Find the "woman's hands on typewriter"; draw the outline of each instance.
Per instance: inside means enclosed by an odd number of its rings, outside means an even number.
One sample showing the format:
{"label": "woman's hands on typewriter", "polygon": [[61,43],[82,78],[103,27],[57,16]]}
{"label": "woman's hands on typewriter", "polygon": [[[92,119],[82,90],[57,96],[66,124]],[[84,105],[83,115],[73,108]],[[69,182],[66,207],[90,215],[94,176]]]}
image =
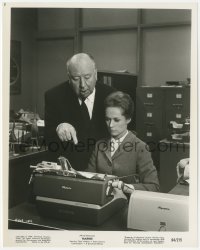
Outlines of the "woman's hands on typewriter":
{"label": "woman's hands on typewriter", "polygon": [[113,194],[116,199],[123,198],[121,199],[126,199],[127,201],[127,197],[126,196],[123,192],[123,191],[117,188],[113,188],[112,194]]}
{"label": "woman's hands on typewriter", "polygon": [[118,190],[125,193],[131,193],[135,190],[133,185],[125,183],[124,182],[119,180],[120,179],[114,179],[112,180],[111,180],[108,182],[107,195],[108,196],[112,194],[113,192],[113,190]]}

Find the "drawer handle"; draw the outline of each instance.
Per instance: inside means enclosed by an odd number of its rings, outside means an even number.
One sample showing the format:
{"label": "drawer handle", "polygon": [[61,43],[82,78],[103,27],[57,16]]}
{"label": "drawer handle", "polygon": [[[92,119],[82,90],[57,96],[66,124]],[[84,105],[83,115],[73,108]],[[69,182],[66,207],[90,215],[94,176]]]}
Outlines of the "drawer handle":
{"label": "drawer handle", "polygon": [[145,106],[153,106],[155,104],[153,103],[144,103]]}
{"label": "drawer handle", "polygon": [[144,123],[145,125],[152,126],[155,124],[153,123],[146,123],[148,122]]}
{"label": "drawer handle", "polygon": [[182,107],[184,105],[182,104],[172,104],[173,107]]}

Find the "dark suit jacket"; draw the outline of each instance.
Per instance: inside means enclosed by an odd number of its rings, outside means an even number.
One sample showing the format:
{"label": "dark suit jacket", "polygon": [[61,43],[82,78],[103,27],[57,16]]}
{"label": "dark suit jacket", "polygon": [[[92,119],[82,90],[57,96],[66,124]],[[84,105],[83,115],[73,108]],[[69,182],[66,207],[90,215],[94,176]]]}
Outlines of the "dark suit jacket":
{"label": "dark suit jacket", "polygon": [[[98,83],[96,85],[96,89],[95,98],[92,117],[91,124],[90,134],[86,136],[83,126],[79,101],[76,95],[71,87],[67,81],[49,90],[45,94],[45,139],[51,153],[52,153],[54,160],[60,155],[66,156],[71,162],[72,166],[78,170],[83,170],[87,166],[89,157],[94,146],[96,141],[106,136],[107,132],[105,121],[104,112],[104,107],[103,103],[106,96],[113,92],[113,89],[109,86]],[[56,129],[59,124],[67,122],[71,124],[76,130],[79,143],[76,147],[72,143],[66,142],[62,143],[57,136]]]}
{"label": "dark suit jacket", "polygon": [[135,189],[153,191],[159,191],[159,183],[156,169],[151,158],[151,155],[146,144],[129,131],[129,132],[112,157],[111,158],[110,145],[110,139],[102,140],[98,141],[92,154],[89,163],[88,167],[85,171],[103,173],[119,176],[118,177],[126,176],[131,175],[131,176],[120,179],[126,183],[134,184]]}

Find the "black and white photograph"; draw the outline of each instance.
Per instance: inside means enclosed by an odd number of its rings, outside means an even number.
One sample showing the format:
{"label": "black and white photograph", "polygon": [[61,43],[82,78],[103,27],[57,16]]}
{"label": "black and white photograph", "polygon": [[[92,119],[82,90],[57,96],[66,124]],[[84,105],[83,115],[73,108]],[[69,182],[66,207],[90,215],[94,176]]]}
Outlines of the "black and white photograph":
{"label": "black and white photograph", "polygon": [[19,247],[120,247],[162,247],[166,246],[181,247],[197,247],[197,36],[197,3],[163,4],[120,4],[42,3],[5,3],[3,7],[3,80],[4,119],[4,162],[3,177],[4,245]]}

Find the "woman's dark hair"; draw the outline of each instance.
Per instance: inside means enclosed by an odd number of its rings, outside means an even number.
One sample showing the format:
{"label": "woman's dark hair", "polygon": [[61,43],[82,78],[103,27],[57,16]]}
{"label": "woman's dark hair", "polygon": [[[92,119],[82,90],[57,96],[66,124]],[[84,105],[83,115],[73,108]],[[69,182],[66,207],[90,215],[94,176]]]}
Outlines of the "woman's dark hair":
{"label": "woman's dark hair", "polygon": [[127,119],[132,118],[132,117],[134,110],[134,104],[132,98],[127,94],[123,92],[119,91],[116,91],[107,96],[107,97],[104,102],[104,106],[106,110],[107,107],[117,107],[122,109],[123,113],[122,113],[126,118]]}

